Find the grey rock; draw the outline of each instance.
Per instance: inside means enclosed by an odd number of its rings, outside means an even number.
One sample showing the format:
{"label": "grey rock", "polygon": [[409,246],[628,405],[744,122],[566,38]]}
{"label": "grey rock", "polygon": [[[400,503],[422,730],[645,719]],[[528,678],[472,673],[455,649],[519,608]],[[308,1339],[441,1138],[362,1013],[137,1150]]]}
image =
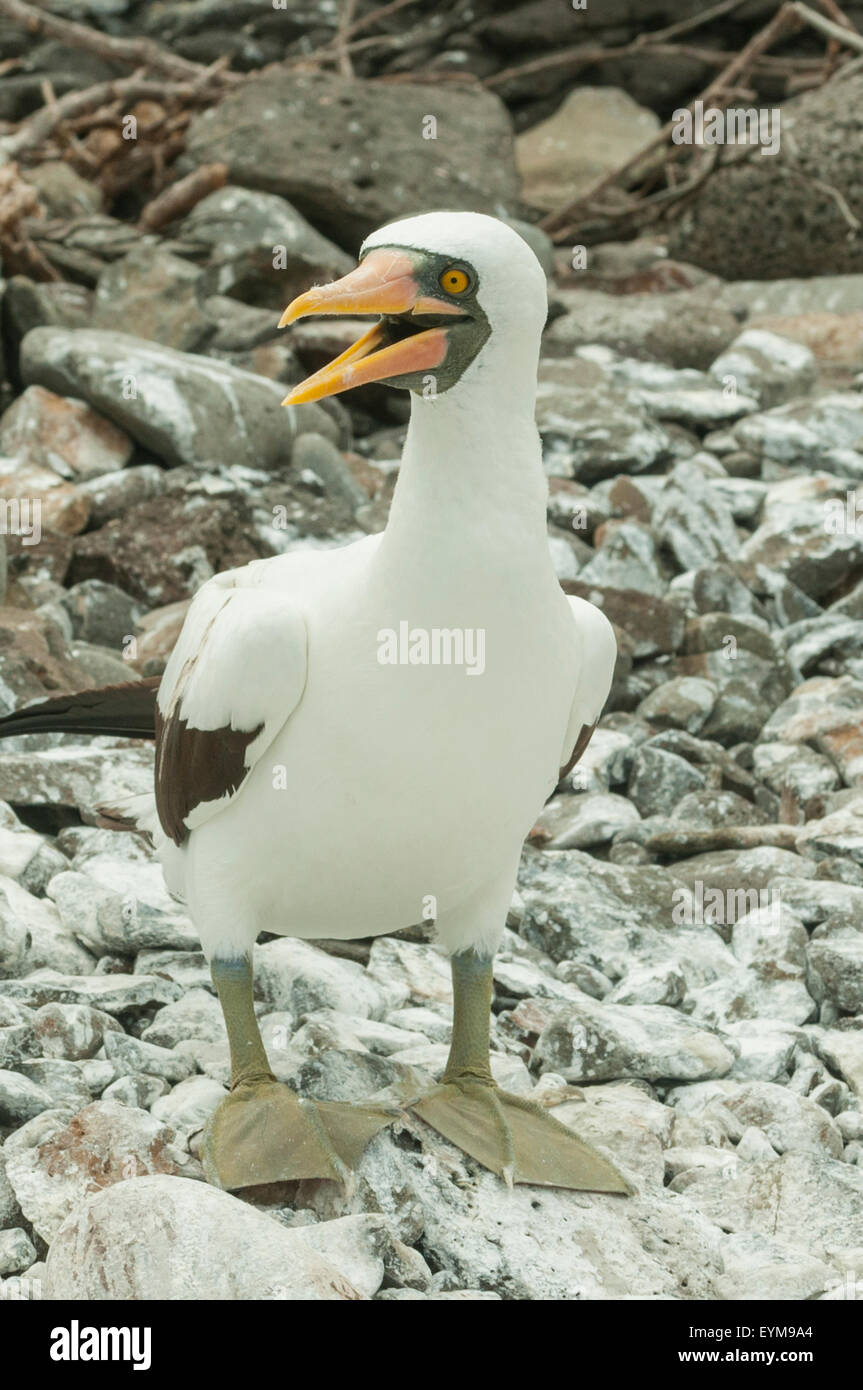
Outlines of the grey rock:
{"label": "grey rock", "polygon": [[853,1014],[863,1012],[863,932],[841,918],[829,919],[815,929],[808,951],[809,962],[812,975],[811,990],[820,999],[825,998],[834,1003],[840,1011]]}
{"label": "grey rock", "polygon": [[717,696],[716,687],[709,681],[696,677],[677,677],[658,686],[638,707],[638,715],[656,728],[681,728],[693,733],[698,733],[706,722],[714,708]]}
{"label": "grey rock", "polygon": [[71,619],[74,636],[86,642],[99,644],[123,650],[124,644],[134,632],[142,611],[132,598],[116,586],[93,579],[84,581],[67,589],[62,602]]}
{"label": "grey rock", "polygon": [[611,530],[593,559],[586,564],[579,574],[580,582],[587,585],[606,585],[624,589],[630,588],[662,597],[666,587],[659,563],[655,541],[647,528],[635,523],[625,522]]}
{"label": "grey rock", "polygon": [[768,408],[809,392],[816,382],[816,359],[809,348],[763,329],[747,328],[711,365],[710,374],[720,384],[731,379],[734,389],[758,400],[762,408]]}
{"label": "grey rock", "polygon": [[539,816],[532,832],[532,839],[551,849],[584,849],[609,842],[622,829],[639,820],[639,813],[633,804],[624,797],[611,793],[596,793],[583,795],[557,797],[548,803]]}
{"label": "grey rock", "polygon": [[[384,1277],[378,1231],[385,1223],[374,1217],[352,1218],[318,1237],[316,1227],[287,1229],[267,1215],[222,1191],[177,1177],[146,1176],[119,1183],[88,1198],[68,1219],[54,1239],[47,1262],[47,1293],[51,1299],[181,1299],[354,1300],[371,1295],[352,1284],[351,1273],[373,1293]],[[316,1241],[326,1249],[320,1255],[315,1248]]]}
{"label": "grey rock", "polygon": [[729,311],[716,304],[701,290],[682,290],[673,294],[629,294],[622,297],[590,288],[560,293],[569,311],[552,322],[546,334],[545,343],[550,355],[567,356],[576,348],[586,345],[601,344],[629,356],[653,359],[681,368],[693,367],[705,370],[739,333],[739,322]]}
{"label": "grey rock", "polygon": [[143,949],[167,949],[198,945],[198,938],[188,919],[179,909],[166,890],[158,864],[132,863],[106,855],[97,855],[88,860],[82,873],[70,871],[52,879],[49,890],[58,907],[63,924],[87,946],[99,954],[114,952],[128,956]]}
{"label": "grey rock", "polygon": [[863,212],[854,161],[848,154],[854,147],[863,81],[859,72],[839,84],[820,87],[783,103],[781,144],[769,158],[757,155],[720,170],[671,230],[669,250],[729,279],[761,280],[781,276],[844,274],[861,269],[861,250],[848,235],[848,221],[836,198],[841,199],[854,217]]}
{"label": "grey rock", "polygon": [[541,363],[538,384],[536,419],[544,447],[546,470],[553,476],[572,478],[587,484],[617,476],[620,472],[639,474],[666,456],[670,449],[670,439],[664,428],[652,420],[621,391],[602,387],[600,378],[584,373],[573,382],[571,364],[564,367],[553,360]]}
{"label": "grey rock", "polygon": [[52,1108],[62,1108],[75,1112],[90,1102],[91,1094],[78,1064],[64,1059],[49,1058],[45,1059],[24,1059],[19,1064],[19,1070],[23,1076],[41,1088],[51,1099]]}
{"label": "grey rock", "polygon": [[119,1103],[134,1109],[151,1110],[154,1103],[169,1090],[168,1083],[162,1078],[145,1074],[125,1074],[111,1081],[100,1092],[102,1099]]}
{"label": "grey rock", "polygon": [[563,1008],[541,1034],[535,1051],[540,1070],[553,1070],[571,1082],[609,1080],[634,1075],[650,1080],[673,1079],[697,1080],[726,1074],[733,1064],[733,1054],[712,1031],[703,1028],[675,1010],[659,1005],[617,1005],[586,998],[577,1005]]}
{"label": "grey rock", "polygon": [[42,1112],[53,1107],[54,1103],[53,1097],[45,1087],[14,1071],[0,1070],[0,1123],[14,1126],[31,1119]]}
{"label": "grey rock", "polygon": [[91,326],[94,330],[123,332],[129,325],[134,325],[137,336],[181,351],[192,352],[203,346],[212,331],[212,325],[200,304],[203,277],[200,269],[184,259],[156,245],[141,244],[107,267],[99,277],[92,309]]}
{"label": "grey rock", "polygon": [[207,1076],[193,1076],[178,1083],[165,1095],[155,1101],[150,1110],[155,1118],[169,1125],[176,1131],[181,1132],[201,1129],[217,1105],[228,1093],[226,1088]]}
{"label": "grey rock", "polygon": [[154,1004],[167,1004],[180,996],[181,991],[169,981],[152,976],[123,974],[80,976],[65,975],[52,969],[39,969],[23,979],[0,981],[0,998],[18,1000],[36,1008],[51,1002],[88,1004],[112,1015],[120,1015],[130,1009],[138,1009]]}
{"label": "grey rock", "polygon": [[158,1011],[153,1021],[142,1033],[142,1040],[164,1048],[172,1048],[180,1041],[193,1038],[217,1043],[224,1038],[225,1028],[221,1008],[213,994],[203,989],[192,989]]}
{"label": "grey rock", "polygon": [[398,1001],[398,996],[390,993],[357,963],[331,956],[310,943],[286,937],[255,948],[255,975],[260,996],[269,1008],[287,1010],[296,1016],[319,1009],[332,1009],[358,1017],[381,1017]]}
{"label": "grey rock", "polygon": [[36,1262],[37,1252],[25,1230],[21,1228],[0,1230],[0,1278],[23,1273]]}
{"label": "grey rock", "polygon": [[[19,1130],[13,1151],[7,1154],[7,1175],[26,1217],[43,1239],[51,1243],[66,1219],[89,1194],[123,1180],[154,1173],[186,1176],[195,1171],[195,1165],[174,1144],[173,1132],[146,1113],[109,1100],[99,1100],[72,1117],[56,1112],[39,1118],[45,1123],[27,1132]],[[136,1243],[140,1244],[140,1231],[136,1232]]]}
{"label": "grey rock", "polygon": [[705,783],[702,773],[676,754],[650,745],[645,745],[637,751],[633,763],[627,792],[643,817],[658,814],[670,814],[683,795],[703,787]]}
{"label": "grey rock", "polygon": [[22,345],[21,371],[26,383],[44,385],[63,394],[79,396],[128,432],[138,443],[172,465],[239,464],[258,469],[279,470],[288,462],[294,439],[307,428],[329,435],[335,431],[326,412],[316,405],[282,408],[284,389],[277,383],[205,357],[182,352],[123,333],[93,330],[33,329]]}
{"label": "grey rock", "polygon": [[193,1073],[193,1065],[190,1060],[171,1049],[118,1032],[105,1033],[104,1045],[106,1058],[112,1063],[117,1076],[141,1073],[162,1078],[172,1083],[182,1082]]}
{"label": "grey rock", "polygon": [[800,1244],[815,1256],[823,1258],[829,1249],[846,1244],[849,1231],[858,1229],[863,1209],[863,1171],[829,1157],[808,1153],[788,1153],[774,1160],[741,1164],[728,1174],[696,1169],[674,1180],[672,1190],[683,1193],[688,1206],[732,1233],[750,1232]]}
{"label": "grey rock", "polygon": [[652,515],[651,525],[659,540],[671,550],[681,569],[696,568],[706,562],[717,562],[735,557],[739,549],[739,541],[731,510],[719,492],[710,486],[693,463],[679,463],[669,476]]}
{"label": "grey rock", "polygon": [[[278,195],[230,184],[208,195],[184,218],[180,231],[183,238],[209,246],[211,257],[207,278],[211,293],[230,294],[254,304],[283,308],[291,299],[312,284],[340,277],[353,268],[352,258],[316,230],[290,203]],[[270,318],[270,337],[275,333],[278,314]]]}
{"label": "grey rock", "polygon": [[[243,84],[243,93],[230,93],[219,105],[194,117],[187,133],[186,152],[195,163],[226,162],[231,182],[287,198],[322,231],[344,244],[354,244],[380,224],[428,208],[462,208],[495,213],[515,209],[518,196],[509,121],[504,105],[490,94],[447,85],[381,84],[360,93],[353,82],[327,73],[284,72],[275,68]],[[433,111],[440,138],[424,139],[424,123]]]}

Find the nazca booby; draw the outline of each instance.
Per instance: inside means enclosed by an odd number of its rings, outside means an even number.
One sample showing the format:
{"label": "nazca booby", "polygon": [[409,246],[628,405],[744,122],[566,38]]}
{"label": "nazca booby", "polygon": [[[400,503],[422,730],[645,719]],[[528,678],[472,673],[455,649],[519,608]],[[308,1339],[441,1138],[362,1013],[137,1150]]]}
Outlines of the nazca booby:
{"label": "nazca booby", "polygon": [[[375,381],[411,391],[411,417],[386,531],[335,550],[292,552],[214,576],[196,594],[157,691],[155,797],[136,807],[138,823],[153,834],[169,888],[185,900],[202,942],[225,1018],[232,1060],[232,1089],[209,1123],[203,1147],[208,1178],[228,1189],[299,1177],[345,1177],[371,1138],[398,1110],[302,1100],[273,1077],[253,1008],[252,948],[260,931],[309,939],[371,937],[419,923],[433,903],[438,936],[451,957],[455,1008],[451,1053],[440,1085],[402,1103],[486,1167],[512,1180],[620,1193],[631,1189],[615,1168],[539,1105],[496,1087],[488,1055],[493,954],[502,934],[525,836],[560,776],[582,752],[609,692],[616,652],[612,628],[594,605],[564,595],[554,573],[546,534],[546,484],[534,414],[539,345],[547,308],[546,280],[534,253],[512,228],[484,214],[429,213],[388,225],[365,240],[358,267],[336,283],[310,289],[286,308],[280,327],[309,315],[374,315],[378,321],[357,343],[289,393],[288,407]],[[137,734],[149,731],[141,683],[83,708],[85,696],[33,706],[2,732],[49,726]],[[469,633],[482,635],[483,663],[450,660]],[[395,660],[385,658],[386,633],[409,637]],[[51,723],[51,706],[66,709],[66,722]]]}

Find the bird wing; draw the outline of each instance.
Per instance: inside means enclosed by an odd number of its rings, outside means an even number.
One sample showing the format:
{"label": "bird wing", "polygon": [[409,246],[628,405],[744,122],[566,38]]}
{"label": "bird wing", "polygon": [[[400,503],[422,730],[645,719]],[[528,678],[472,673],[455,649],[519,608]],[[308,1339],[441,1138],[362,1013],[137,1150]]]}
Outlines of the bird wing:
{"label": "bird wing", "polygon": [[598,721],[611,687],[617,653],[617,644],[611,624],[602,611],[588,601],[575,596],[566,596],[574,619],[574,637],[579,657],[579,672],[561,757],[560,780],[568,774],[585,751]]}
{"label": "bird wing", "polygon": [[201,825],[228,804],[301,700],[307,673],[307,633],[304,619],[286,590],[266,585],[273,574],[266,561],[214,576],[196,595],[162,679],[158,697],[156,725],[156,806],[163,831],[179,846],[191,830]]}

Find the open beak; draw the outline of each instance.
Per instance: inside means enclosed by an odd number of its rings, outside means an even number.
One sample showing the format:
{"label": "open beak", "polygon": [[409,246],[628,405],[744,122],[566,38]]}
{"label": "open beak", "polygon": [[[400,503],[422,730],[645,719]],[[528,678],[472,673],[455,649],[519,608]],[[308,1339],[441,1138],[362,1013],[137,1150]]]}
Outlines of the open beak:
{"label": "open beak", "polygon": [[309,290],[292,301],[283,314],[278,327],[284,327],[307,315],[381,315],[380,321],[337,358],[293,388],[282,404],[293,405],[313,401],[373,382],[435,370],[443,361],[448,348],[447,328],[435,321],[446,315],[459,322],[464,316],[454,305],[432,296],[422,296],[416,279],[414,263],[406,253],[396,250],[381,248],[370,251],[359,266],[337,282]]}

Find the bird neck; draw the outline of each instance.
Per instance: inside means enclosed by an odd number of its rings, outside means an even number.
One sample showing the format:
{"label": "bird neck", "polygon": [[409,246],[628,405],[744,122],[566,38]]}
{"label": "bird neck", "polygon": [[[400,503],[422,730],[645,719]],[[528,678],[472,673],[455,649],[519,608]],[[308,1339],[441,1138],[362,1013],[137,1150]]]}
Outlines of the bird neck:
{"label": "bird neck", "polygon": [[529,372],[486,371],[462,382],[444,394],[428,399],[415,395],[398,480],[380,553],[381,560],[407,564],[457,563],[460,554],[469,563],[501,564],[532,561],[539,568],[551,570],[546,524],[547,481],[542,467],[541,446],[534,419],[536,386],[535,367]]}

